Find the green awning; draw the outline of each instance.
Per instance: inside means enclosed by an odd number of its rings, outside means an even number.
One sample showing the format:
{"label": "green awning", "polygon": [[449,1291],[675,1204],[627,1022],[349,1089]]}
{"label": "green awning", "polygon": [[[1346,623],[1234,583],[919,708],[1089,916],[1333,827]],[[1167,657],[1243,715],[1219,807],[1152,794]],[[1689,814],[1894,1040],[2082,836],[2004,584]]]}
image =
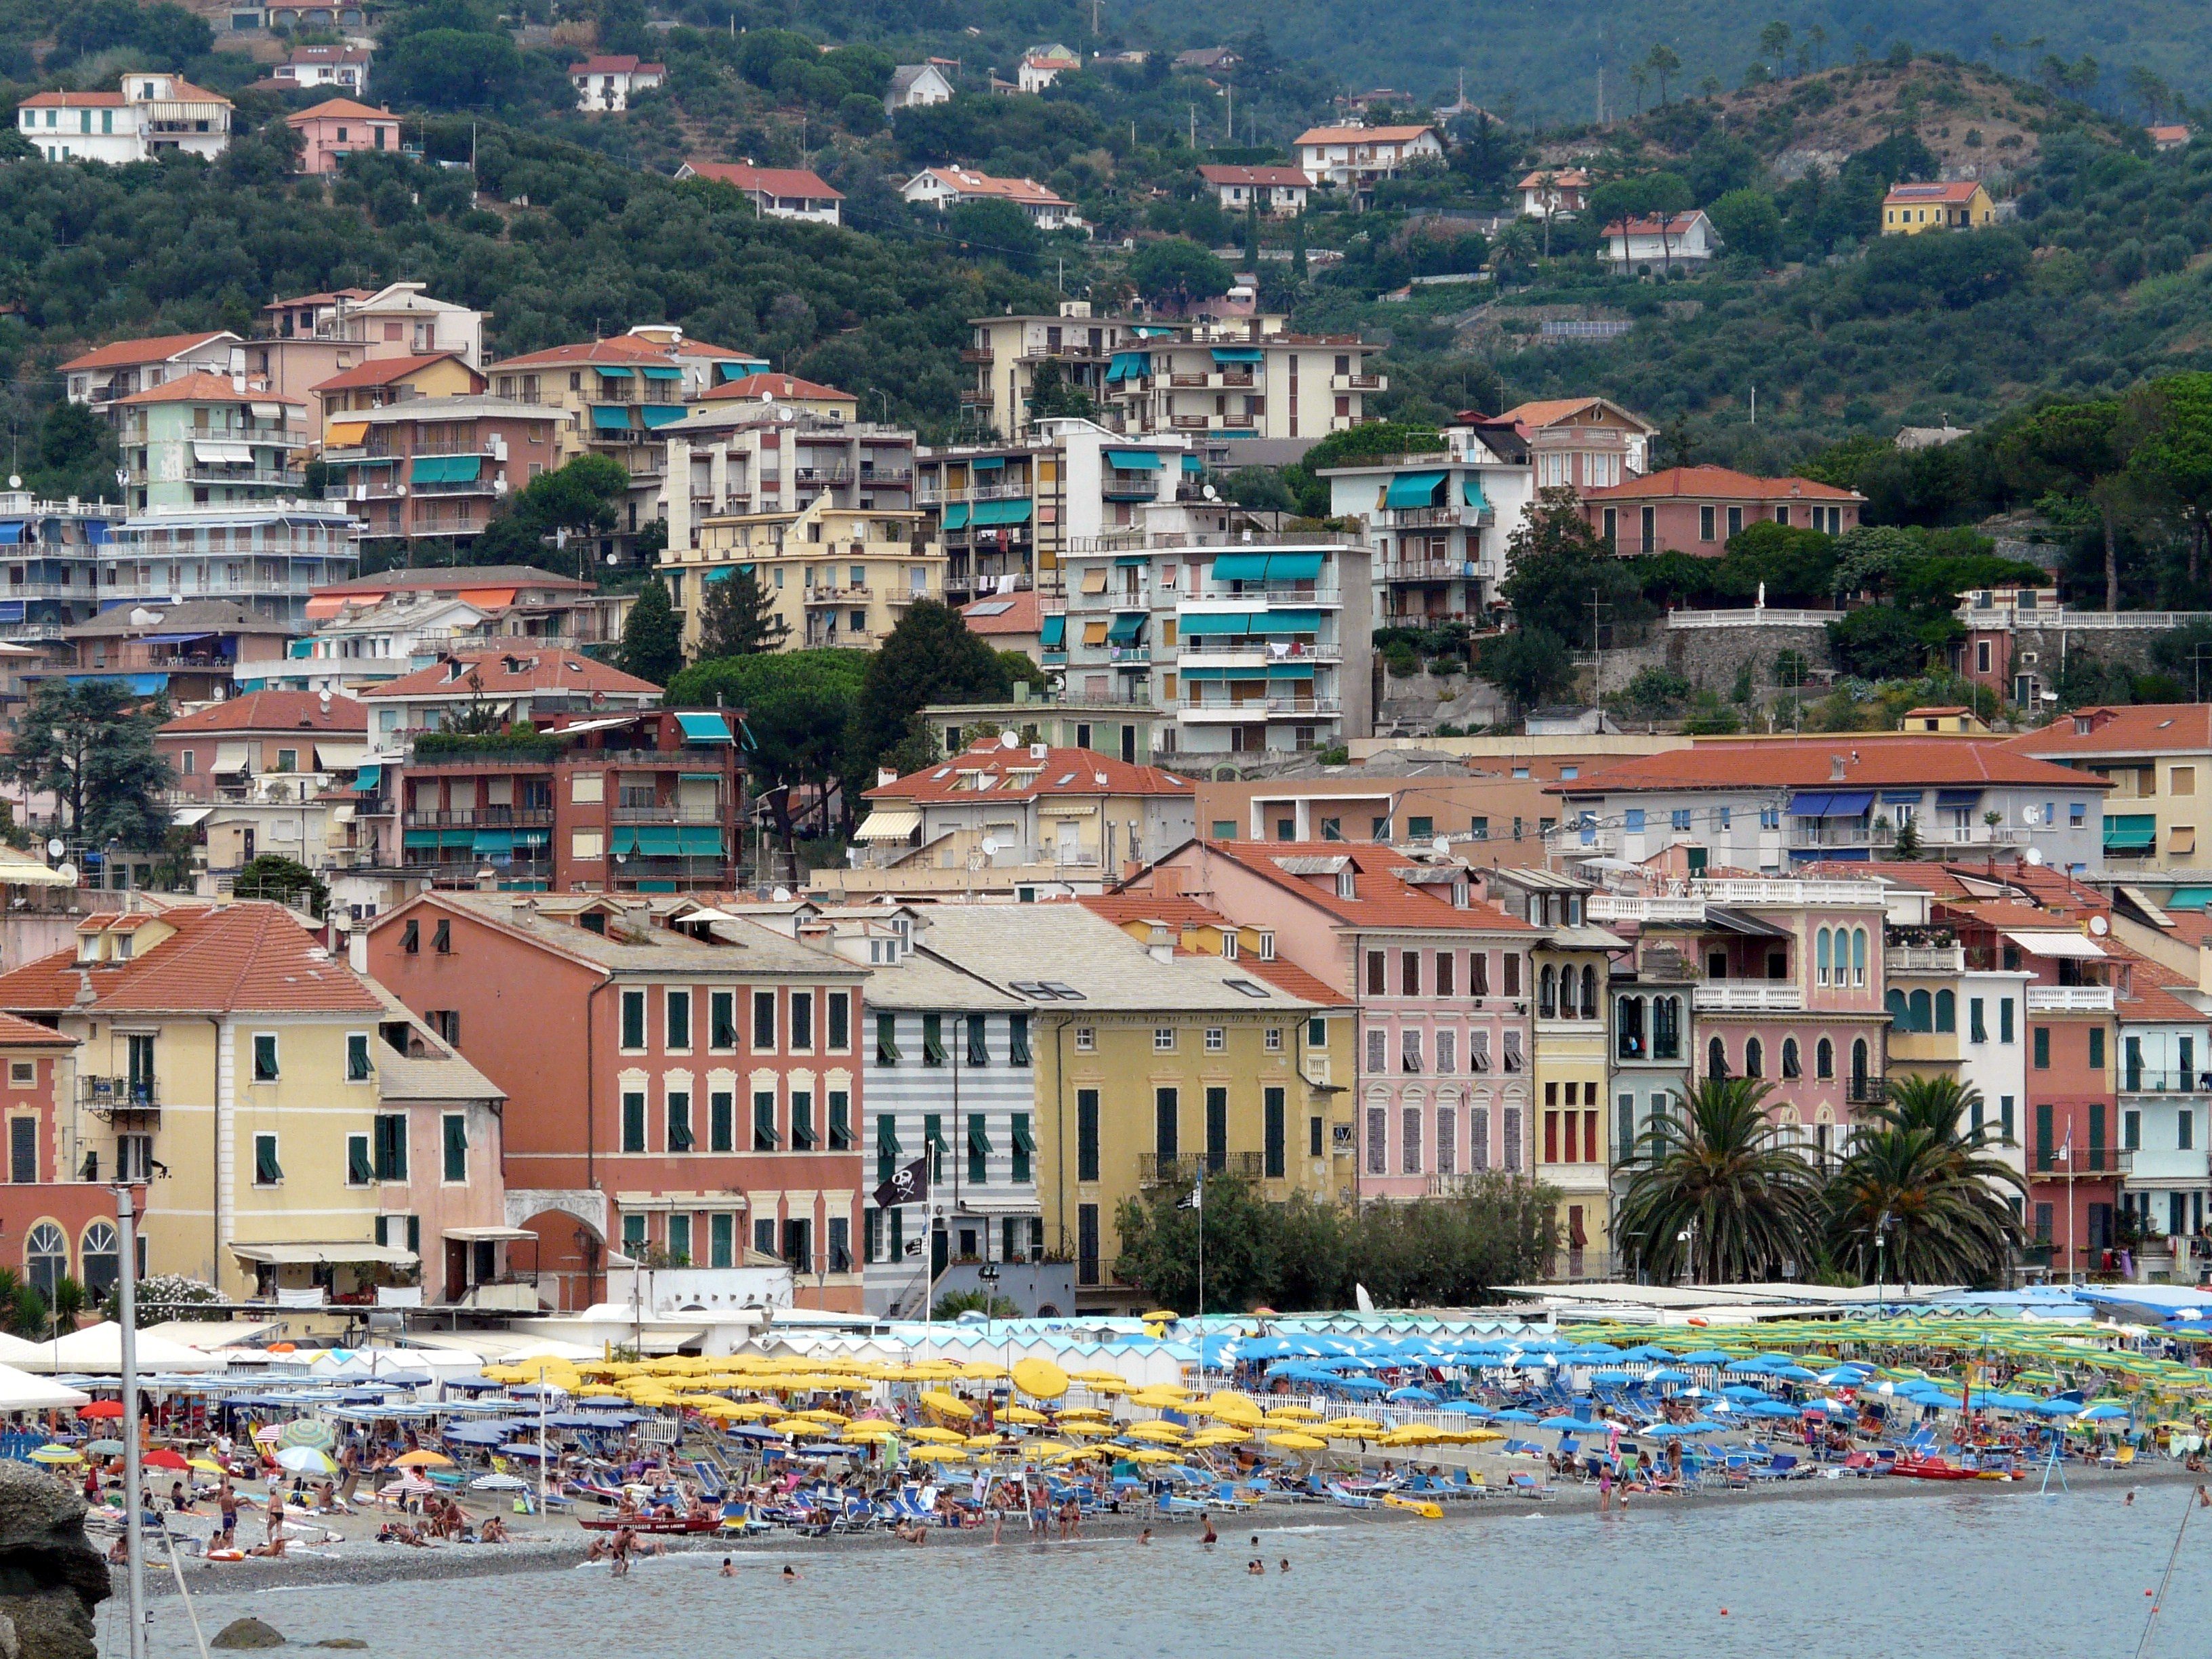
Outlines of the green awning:
{"label": "green awning", "polygon": [[947,505],[943,510],[941,526],[946,530],[953,530],[965,527],[969,524],[970,509],[967,503]]}
{"label": "green awning", "polygon": [[1266,578],[1269,556],[1261,553],[1230,553],[1217,556],[1213,562],[1212,574],[1217,581],[1260,581]]}
{"label": "green awning", "polygon": [[1267,669],[1267,678],[1271,680],[1313,680],[1316,676],[1316,667],[1310,664],[1270,663]]}
{"label": "green awning", "polygon": [[1143,613],[1116,615],[1110,624],[1108,643],[1115,645],[1127,645],[1133,643],[1141,636],[1146,618]]}
{"label": "green awning", "polygon": [[1012,1121],[1011,1139],[1015,1151],[1024,1156],[1034,1156],[1038,1150],[1025,1115],[1016,1115]]}
{"label": "green awning", "polygon": [[419,830],[409,829],[404,832],[404,844],[410,848],[436,848],[439,844],[439,832],[434,829]]}
{"label": "green awning", "polygon": [[471,849],[476,854],[513,854],[516,839],[511,830],[478,830],[474,832],[471,842]]}
{"label": "green awning", "polygon": [[706,570],[702,576],[702,583],[714,583],[727,580],[735,574],[735,567],[724,566]]}
{"label": "green awning", "polygon": [[732,739],[725,716],[718,713],[678,713],[677,719],[685,740],[698,743],[732,743]]}
{"label": "green awning", "polygon": [[1066,617],[1063,614],[1054,614],[1042,618],[1041,645],[1044,649],[1065,649]]}
{"label": "green awning", "polygon": [[592,409],[592,424],[595,430],[606,431],[627,431],[632,429],[628,405],[593,405]]}
{"label": "green awning", "polygon": [[1217,681],[1234,674],[1241,676],[1248,675],[1250,671],[1243,669],[1232,670],[1222,667],[1205,666],[1184,666],[1181,672],[1181,678],[1186,683],[1199,681]]}
{"label": "green awning", "polygon": [[355,788],[359,793],[374,793],[380,787],[381,774],[381,763],[363,763],[358,769],[356,775]]}
{"label": "green awning", "polygon": [[971,471],[980,471],[1002,470],[1006,463],[1004,457],[987,457],[974,458],[967,463]]}
{"label": "green awning", "polygon": [[1423,471],[1400,474],[1393,477],[1387,489],[1384,506],[1391,509],[1419,508],[1437,504],[1437,497],[1448,476],[1443,471]]}
{"label": "green awning", "polygon": [[1264,361],[1264,352],[1258,347],[1216,347],[1212,349],[1211,355],[1216,363],[1259,363]]}
{"label": "green awning", "polygon": [[416,458],[410,464],[409,478],[410,484],[474,482],[480,475],[483,457],[477,455]]}
{"label": "green awning", "polygon": [[1179,630],[1182,636],[1244,635],[1250,632],[1251,617],[1246,613],[1213,613],[1183,616],[1179,621]]}
{"label": "green awning", "polygon": [[1031,516],[1032,502],[1027,500],[1008,500],[977,503],[973,509],[972,522],[978,526],[1007,526],[1029,522]]}
{"label": "green awning", "polygon": [[606,850],[610,856],[619,856],[635,853],[638,849],[636,831],[628,828],[617,828],[610,836]]}
{"label": "green awning", "polygon": [[2103,828],[2103,844],[2106,850],[2148,851],[2155,848],[2156,817],[2151,814],[2106,816]]}
{"label": "green awning", "polygon": [[1462,494],[1465,505],[1480,509],[1487,506],[1480,479],[1471,474],[1462,480]]}
{"label": "green awning", "polygon": [[2167,898],[2161,902],[2161,908],[2170,911],[2179,910],[2198,911],[2212,908],[2212,886],[2177,887]]}
{"label": "green awning", "polygon": [[648,380],[680,381],[684,377],[684,371],[679,368],[670,366],[647,366],[641,369],[642,375]]}
{"label": "green awning", "polygon": [[1162,459],[1157,452],[1146,450],[1107,450],[1105,453],[1109,463],[1115,467],[1124,470],[1159,470]]}
{"label": "green awning", "polygon": [[1109,384],[1133,379],[1146,378],[1149,373],[1150,356],[1147,351],[1127,351],[1115,353],[1107,371],[1106,380]]}
{"label": "green awning", "polygon": [[716,826],[681,826],[678,834],[682,855],[695,857],[720,857],[723,852],[721,831]]}
{"label": "green awning", "polygon": [[1317,552],[1306,553],[1274,553],[1267,556],[1267,575],[1270,580],[1317,580],[1322,572],[1325,556]]}
{"label": "green awning", "polygon": [[645,426],[648,428],[662,427],[686,418],[689,410],[681,404],[673,405],[648,404],[642,406],[641,410]]}
{"label": "green awning", "polygon": [[631,368],[622,366],[598,366],[597,372],[604,378],[627,380],[633,378],[634,372]]}
{"label": "green awning", "polygon": [[1115,561],[1115,567],[1121,568],[1145,568],[1149,567],[1151,561],[1146,554],[1117,556]]}
{"label": "green awning", "polygon": [[1322,613],[1315,610],[1284,610],[1253,614],[1249,630],[1255,634],[1274,635],[1317,633]]}
{"label": "green awning", "polygon": [[681,827],[672,825],[638,826],[633,832],[638,854],[642,856],[653,857],[681,856],[684,850],[683,830]]}
{"label": "green awning", "polygon": [[448,828],[441,831],[441,846],[447,848],[467,848],[472,846],[475,832],[468,827],[457,828]]}

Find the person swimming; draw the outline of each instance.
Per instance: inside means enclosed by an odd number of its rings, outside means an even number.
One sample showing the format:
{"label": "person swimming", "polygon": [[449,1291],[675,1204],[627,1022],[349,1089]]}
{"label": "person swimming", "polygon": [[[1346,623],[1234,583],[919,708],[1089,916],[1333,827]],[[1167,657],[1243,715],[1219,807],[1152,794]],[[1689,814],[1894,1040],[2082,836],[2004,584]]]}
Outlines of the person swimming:
{"label": "person swimming", "polygon": [[724,1557],[720,1565],[720,1576],[726,1577],[733,1577],[735,1573],[732,1558]]}
{"label": "person swimming", "polygon": [[782,1582],[788,1583],[797,1582],[800,1576],[793,1565],[787,1564],[782,1568],[780,1577]]}

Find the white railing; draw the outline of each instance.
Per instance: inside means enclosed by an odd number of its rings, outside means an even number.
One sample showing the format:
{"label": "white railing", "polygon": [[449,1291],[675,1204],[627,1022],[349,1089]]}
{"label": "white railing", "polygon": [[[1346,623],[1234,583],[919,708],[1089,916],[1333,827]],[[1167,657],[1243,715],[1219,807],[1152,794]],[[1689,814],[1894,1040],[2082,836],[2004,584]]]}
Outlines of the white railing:
{"label": "white railing", "polygon": [[1965,972],[1965,955],[1963,945],[1942,946],[1887,947],[1884,954],[1885,970],[1889,973],[1918,973],[1955,974]]}
{"label": "white railing", "polygon": [[1692,883],[1694,890],[1709,901],[1731,905],[1759,905],[1882,906],[1885,890],[1878,884],[1867,882],[1744,878],[1716,878]]}
{"label": "white railing", "polygon": [[1694,1007],[1699,1012],[1787,1012],[1801,1011],[1804,1006],[1803,988],[1792,982],[1756,982],[1717,981],[1695,986],[1692,993]]}
{"label": "white railing", "polygon": [[1663,896],[1638,896],[1600,893],[1589,896],[1585,902],[1585,915],[1593,921],[1617,921],[1700,923],[1705,919],[1706,907],[1703,899]]}
{"label": "white railing", "polygon": [[2080,612],[2060,607],[2016,611],[2006,607],[1978,610],[1969,605],[1960,607],[1955,615],[1970,626],[1983,628],[2028,625],[2074,631],[2131,629],[2166,632],[2212,622],[2212,612],[2131,611],[2107,612]]}
{"label": "white railing", "polygon": [[1835,611],[1753,607],[1730,611],[1679,611],[1668,613],[1666,619],[1668,629],[1719,629],[1773,626],[1815,627],[1838,620],[1844,613]]}
{"label": "white railing", "polygon": [[2112,1012],[2115,1007],[2114,991],[2110,986],[2050,986],[2031,985],[2027,988],[2027,1006],[2029,1012]]}

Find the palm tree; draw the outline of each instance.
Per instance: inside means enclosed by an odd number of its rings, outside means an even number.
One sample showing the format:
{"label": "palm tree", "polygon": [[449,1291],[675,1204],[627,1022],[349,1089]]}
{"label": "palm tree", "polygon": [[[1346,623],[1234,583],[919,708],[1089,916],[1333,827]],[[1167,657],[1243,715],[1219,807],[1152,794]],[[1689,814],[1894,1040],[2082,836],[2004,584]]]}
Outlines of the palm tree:
{"label": "palm tree", "polygon": [[1980,1093],[1948,1077],[1901,1079],[1889,1103],[1873,1108],[1876,1127],[1862,1133],[1829,1189],[1829,1247],[1836,1261],[1854,1266],[1862,1274],[1943,1283],[1989,1284],[2002,1280],[2025,1235],[2005,1191],[2025,1192],[2022,1176],[1984,1150],[2002,1139],[1989,1126],[1978,1122],[1962,1130],[1962,1121],[1979,1118]]}
{"label": "palm tree", "polygon": [[1678,1111],[1655,1115],[1638,1146],[1615,1224],[1617,1235],[1632,1246],[1641,1267],[1669,1281],[1686,1270],[1692,1281],[1724,1282],[1765,1278],[1785,1264],[1807,1265],[1818,1247],[1822,1199],[1815,1172],[1765,1115],[1771,1085],[1756,1079],[1709,1077],[1680,1099]]}

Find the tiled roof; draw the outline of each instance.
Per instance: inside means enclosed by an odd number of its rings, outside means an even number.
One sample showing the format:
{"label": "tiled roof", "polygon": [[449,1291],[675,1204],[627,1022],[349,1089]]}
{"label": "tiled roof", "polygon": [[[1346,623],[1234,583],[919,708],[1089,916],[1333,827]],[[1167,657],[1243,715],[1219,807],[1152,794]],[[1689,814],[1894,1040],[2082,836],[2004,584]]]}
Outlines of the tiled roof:
{"label": "tiled roof", "polygon": [[93,91],[46,91],[34,94],[21,100],[18,107],[122,107],[127,101],[120,92]]}
{"label": "tiled roof", "polygon": [[388,386],[402,380],[422,368],[447,359],[464,364],[474,381],[483,381],[483,373],[468,366],[459,353],[447,350],[414,356],[371,359],[311,388],[314,392]]}
{"label": "tiled roof", "polygon": [[[387,699],[430,696],[444,692],[457,696],[493,696],[526,691],[563,690],[658,695],[661,688],[579,654],[562,650],[521,648],[520,641],[516,650],[459,655],[363,691],[363,698]],[[467,665],[459,677],[448,672],[452,662]]]}
{"label": "tiled roof", "polygon": [[844,197],[810,169],[758,167],[749,164],[690,160],[684,165],[693,176],[712,181],[726,183],[742,191],[818,200],[842,200]]}
{"label": "tiled roof", "polygon": [[[1245,962],[1181,953],[1157,962],[1145,946],[1074,901],[1056,901],[1032,905],[948,905],[930,907],[922,943],[929,951],[1004,988],[1054,981],[1074,988],[1079,1000],[1027,996],[1029,1006],[1078,1020],[1085,1013],[1308,1012],[1310,1005],[1302,996],[1264,983]],[[1247,994],[1231,982],[1241,980],[1269,992],[1266,997]]]}
{"label": "tiled roof", "polygon": [[[1411,855],[1385,845],[1339,842],[1207,842],[1200,843],[1202,858],[1223,858],[1259,875],[1347,925],[1378,928],[1405,928],[1531,934],[1541,932],[1487,899],[1474,898],[1462,909],[1425,886],[1411,884],[1392,872],[1412,866]],[[1334,868],[1349,867],[1353,874],[1354,896],[1339,896]],[[1285,868],[1285,863],[1312,866],[1325,881]]]}
{"label": "tiled roof", "polygon": [[422,907],[449,909],[493,927],[532,945],[617,971],[690,975],[707,973],[741,975],[783,974],[837,980],[862,977],[866,970],[830,952],[796,941],[770,929],[745,921],[715,923],[715,943],[704,942],[661,927],[647,904],[613,900],[618,919],[604,935],[578,926],[574,915],[586,908],[600,908],[605,896],[434,891],[426,893],[378,918],[373,930],[380,930]]}
{"label": "tiled roof", "polygon": [[1590,182],[1588,174],[1579,168],[1533,170],[1522,178],[1516,188],[1524,191],[1546,187],[1547,183],[1552,188],[1568,189],[1587,189]]}
{"label": "tiled roof", "polygon": [[51,1027],[12,1014],[0,1013],[0,1048],[75,1048],[82,1040],[62,1033]]}
{"label": "tiled roof", "polygon": [[252,731],[367,732],[367,710],[352,697],[291,690],[262,690],[222,701],[172,720],[158,729],[165,735],[183,735],[204,732]]}
{"label": "tiled roof", "polygon": [[1526,402],[1505,410],[1496,418],[1500,423],[1515,424],[1536,431],[1568,421],[1574,416],[1593,410],[1616,415],[1650,433],[1657,430],[1649,422],[1602,398],[1583,397]]}
{"label": "tiled roof", "polygon": [[628,367],[641,360],[666,362],[674,356],[669,343],[635,335],[621,335],[591,342],[566,344],[504,359],[489,365],[493,373],[515,369],[603,363]]}
{"label": "tiled roof", "polygon": [[394,592],[458,592],[489,587],[523,586],[568,592],[596,592],[592,583],[534,567],[514,565],[453,567],[410,570],[399,569],[359,576],[316,586],[311,592],[318,598],[337,595],[374,596]]}
{"label": "tiled roof", "polygon": [[1938,183],[1909,183],[1893,185],[1885,197],[1885,203],[1941,204],[1964,204],[1983,187],[1978,181],[1960,180]]}
{"label": "tiled roof", "polygon": [[[126,406],[185,402],[274,403],[304,409],[304,401],[265,390],[241,390],[230,375],[196,370],[155,386],[130,394],[118,401]],[[252,434],[240,434],[251,441]]]}
{"label": "tiled roof", "polygon": [[[177,933],[128,962],[76,965],[74,951],[64,951],[0,977],[0,1008],[52,1012],[120,1013],[144,1012],[377,1014],[384,1005],[362,981],[329,953],[281,904],[251,900],[226,906],[177,907],[161,914]],[[96,996],[91,1005],[78,1002],[79,990],[88,982]]]}
{"label": "tiled roof", "polygon": [[1001,178],[957,167],[937,167],[925,169],[923,176],[933,176],[963,196],[985,196],[1041,205],[1073,206],[1053,191],[1030,179]]}
{"label": "tiled roof", "polygon": [[857,407],[856,395],[819,383],[785,374],[755,374],[722,383],[701,393],[697,402],[709,402],[759,400],[770,398],[786,401],[798,400],[854,402]]}
{"label": "tiled roof", "polygon": [[[1158,921],[1180,932],[1200,927],[1233,929],[1258,924],[1235,921],[1195,900],[1179,895],[1160,895],[1134,891],[1081,897],[1074,902],[1126,932],[1129,923]],[[1235,969],[1263,980],[1293,996],[1326,1006],[1351,1006],[1353,1000],[1285,957],[1262,960],[1255,953],[1234,958]],[[1195,957],[1204,953],[1187,951],[1178,943],[1177,954]]]}
{"label": "tiled roof", "polygon": [[1024,590],[980,599],[962,608],[962,614],[970,632],[985,636],[1024,635],[1038,633],[1042,624],[1041,602],[1034,590]]}
{"label": "tiled roof", "polygon": [[[2005,739],[2006,748],[2025,755],[2047,757],[2124,756],[2154,753],[2212,753],[2212,705],[2202,704],[2132,705],[2082,708],[2042,727]],[[2086,733],[2078,730],[2076,723],[2087,720],[2092,727]]]}
{"label": "tiled roof", "polygon": [[1800,477],[1761,478],[1717,465],[1668,468],[1643,476],[1632,476],[1618,485],[1586,489],[1580,493],[1585,500],[1647,500],[1669,498],[1770,501],[1800,499],[1838,501],[1863,501],[1865,498],[1858,493]]}
{"label": "tiled roof", "polygon": [[264,616],[230,600],[194,599],[175,605],[140,603],[118,605],[82,622],[64,625],[64,639],[132,637],[158,627],[163,632],[197,631],[288,636],[294,631],[288,623]]}
{"label": "tiled roof", "polygon": [[[1691,748],[1627,758],[1587,779],[1546,785],[1547,793],[1576,795],[1686,789],[1927,787],[2008,784],[2079,791],[2111,787],[2107,781],[2013,752],[2001,740],[1980,736],[1841,733],[1791,738],[1698,740]],[[1837,776],[1834,761],[1843,760],[1842,776]]]}
{"label": "tiled roof", "polygon": [[[2124,966],[2125,973],[2113,975],[2118,1016],[2123,1021],[2149,1021],[2203,1024],[2208,1016],[2192,1003],[2174,994],[2178,990],[2196,991],[2196,981],[2107,938],[2100,943],[2110,957]],[[2124,994],[2117,988],[2124,985]]]}
{"label": "tiled roof", "polygon": [[663,63],[642,61],[634,55],[596,55],[579,63],[572,64],[569,68],[569,74],[632,74],[664,75],[666,68]]}
{"label": "tiled roof", "polygon": [[329,100],[287,117],[288,125],[299,126],[318,118],[350,118],[389,122],[397,125],[398,118],[387,109],[372,108],[355,100],[340,98]]}
{"label": "tiled roof", "polygon": [[1606,225],[1604,234],[1610,236],[1686,235],[1705,215],[1701,210],[1691,210],[1664,220],[1653,216],[1614,221]]}
{"label": "tiled roof", "polygon": [[1253,187],[1310,187],[1311,180],[1301,169],[1290,167],[1258,166],[1203,165],[1198,168],[1203,180],[1211,185],[1239,185]]}
{"label": "tiled roof", "polygon": [[169,361],[191,350],[228,337],[225,331],[147,337],[114,342],[60,364],[62,372],[133,366]]}
{"label": "tiled roof", "polygon": [[[866,791],[866,799],[877,802],[895,801],[917,804],[968,800],[988,795],[995,799],[1024,801],[1058,796],[1145,795],[1195,796],[1190,781],[1160,769],[1129,763],[1085,749],[1051,748],[1039,759],[1028,746],[1005,747],[993,739],[933,767]],[[977,788],[978,780],[988,780],[989,787]]]}
{"label": "tiled roof", "polygon": [[1318,127],[1308,130],[1293,141],[1297,145],[1387,143],[1408,142],[1434,129],[1424,124],[1390,126]]}

